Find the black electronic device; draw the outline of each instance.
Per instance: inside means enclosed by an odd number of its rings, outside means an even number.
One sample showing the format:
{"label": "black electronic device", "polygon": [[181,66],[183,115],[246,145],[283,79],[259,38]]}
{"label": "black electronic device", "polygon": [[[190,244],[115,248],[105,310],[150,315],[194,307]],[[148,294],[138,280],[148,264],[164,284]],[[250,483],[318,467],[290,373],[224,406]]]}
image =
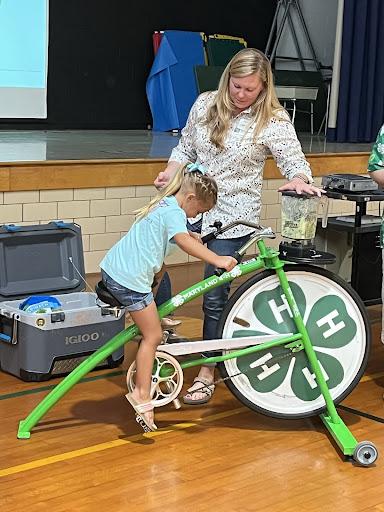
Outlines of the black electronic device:
{"label": "black electronic device", "polygon": [[330,174],[322,177],[322,185],[325,189],[334,190],[341,192],[353,192],[357,193],[364,192],[374,191],[378,189],[378,184],[371,179],[372,178],[353,174]]}

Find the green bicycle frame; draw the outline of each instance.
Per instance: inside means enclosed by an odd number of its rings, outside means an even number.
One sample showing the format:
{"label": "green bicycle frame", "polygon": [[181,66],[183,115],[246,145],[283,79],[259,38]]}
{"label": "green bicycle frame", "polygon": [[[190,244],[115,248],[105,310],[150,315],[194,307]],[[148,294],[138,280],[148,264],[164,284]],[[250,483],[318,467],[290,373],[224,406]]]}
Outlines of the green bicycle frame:
{"label": "green bicycle frame", "polygon": [[[168,315],[184,304],[223,284],[230,282],[239,277],[250,274],[262,269],[273,269],[276,273],[291,310],[295,324],[297,328],[297,333],[278,340],[266,342],[234,351],[220,356],[206,358],[202,357],[181,363],[182,369],[207,363],[217,363],[285,344],[286,348],[304,350],[315,375],[326,404],[327,414],[322,414],[321,418],[326,426],[346,455],[352,454],[357,442],[339,416],[337,412],[300,313],[295,300],[283,267],[286,262],[280,260],[278,252],[266,246],[263,240],[257,240],[259,256],[238,265],[230,272],[226,272],[220,276],[212,276],[193,285],[173,297],[158,308],[160,319]],[[25,419],[20,421],[17,437],[22,440],[30,438],[31,430],[50,409],[78,382],[88,373],[120,347],[130,341],[140,333],[136,325],[132,325],[115,336],[86,359],[58,384],[31,412]]]}

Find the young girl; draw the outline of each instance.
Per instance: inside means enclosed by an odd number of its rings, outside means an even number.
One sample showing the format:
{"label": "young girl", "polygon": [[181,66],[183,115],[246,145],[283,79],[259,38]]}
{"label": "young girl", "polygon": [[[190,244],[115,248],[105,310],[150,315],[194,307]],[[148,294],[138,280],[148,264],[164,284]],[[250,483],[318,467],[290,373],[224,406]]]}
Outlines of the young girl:
{"label": "young girl", "polygon": [[195,234],[189,234],[186,226],[187,218],[192,218],[211,209],[217,202],[217,185],[213,178],[207,176],[201,165],[189,164],[179,168],[170,182],[147,206],[137,211],[138,218],[127,234],[111,248],[100,264],[103,282],[112,295],[126,306],[133,320],[141,332],[142,337],[136,357],[136,381],[134,390],[126,396],[135,411],[144,430],[156,430],[150,392],[151,378],[156,348],[160,344],[162,337],[162,329],[151,289],[155,274],[160,271],[165,258],[176,245],[188,254],[219,268],[223,268],[229,271],[236,266],[237,261],[229,256],[219,256],[200,243]]}

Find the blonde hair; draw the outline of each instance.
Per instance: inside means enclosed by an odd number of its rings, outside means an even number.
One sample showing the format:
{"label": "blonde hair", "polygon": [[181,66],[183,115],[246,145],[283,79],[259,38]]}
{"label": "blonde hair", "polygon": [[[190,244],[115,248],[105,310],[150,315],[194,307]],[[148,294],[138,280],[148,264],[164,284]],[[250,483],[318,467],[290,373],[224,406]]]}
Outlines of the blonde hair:
{"label": "blonde hair", "polygon": [[251,115],[255,124],[254,133],[253,135],[255,139],[270,120],[274,116],[283,109],[277,98],[274,87],[272,69],[269,61],[265,55],[259,50],[252,48],[245,48],[237,53],[231,60],[226,67],[219,82],[218,91],[213,103],[208,110],[206,119],[204,124],[207,125],[210,132],[210,140],[215,146],[221,149],[225,149],[224,141],[227,134],[234,111],[236,107],[232,101],[229,92],[229,81],[231,77],[242,78],[257,73],[262,82],[264,87],[257,98],[255,102],[251,107]]}
{"label": "blonde hair", "polygon": [[195,194],[198,201],[203,202],[201,203],[209,209],[216,205],[218,189],[216,182],[213,178],[201,172],[197,167],[189,169],[190,164],[186,164],[180,166],[167,186],[162,189],[146,206],[134,211],[137,216],[137,221],[144,217],[164,198],[175,194],[180,190],[184,195],[191,192]]}

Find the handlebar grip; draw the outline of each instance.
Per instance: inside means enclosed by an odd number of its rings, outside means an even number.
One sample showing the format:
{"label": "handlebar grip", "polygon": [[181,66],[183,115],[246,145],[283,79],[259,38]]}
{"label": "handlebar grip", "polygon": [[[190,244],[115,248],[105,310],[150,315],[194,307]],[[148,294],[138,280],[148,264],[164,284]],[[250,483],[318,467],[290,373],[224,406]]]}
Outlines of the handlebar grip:
{"label": "handlebar grip", "polygon": [[[226,272],[226,270],[222,268],[216,268],[214,272],[214,275],[218,276],[218,277],[222,275],[222,274]],[[236,259],[238,263],[240,263],[242,259],[242,255],[238,252],[237,251],[233,254],[233,258],[235,258]]]}
{"label": "handlebar grip", "polygon": [[216,233],[215,232],[211,232],[201,237],[201,242],[204,244],[211,240],[215,238]]}

